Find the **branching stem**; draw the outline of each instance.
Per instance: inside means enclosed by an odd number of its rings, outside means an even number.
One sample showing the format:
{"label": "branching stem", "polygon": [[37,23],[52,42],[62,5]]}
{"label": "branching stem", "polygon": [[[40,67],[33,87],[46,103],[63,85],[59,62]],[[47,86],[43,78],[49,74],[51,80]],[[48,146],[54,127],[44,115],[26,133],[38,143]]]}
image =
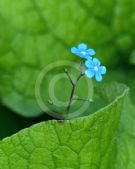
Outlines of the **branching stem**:
{"label": "branching stem", "polygon": [[67,108],[67,115],[69,113],[71,106],[72,102],[74,99],[73,98],[76,88],[77,84],[81,78],[84,74],[81,72],[74,83],[73,83],[71,92],[68,105]]}
{"label": "branching stem", "polygon": [[65,69],[65,72],[69,80],[73,87],[74,84],[69,73],[67,69]]}

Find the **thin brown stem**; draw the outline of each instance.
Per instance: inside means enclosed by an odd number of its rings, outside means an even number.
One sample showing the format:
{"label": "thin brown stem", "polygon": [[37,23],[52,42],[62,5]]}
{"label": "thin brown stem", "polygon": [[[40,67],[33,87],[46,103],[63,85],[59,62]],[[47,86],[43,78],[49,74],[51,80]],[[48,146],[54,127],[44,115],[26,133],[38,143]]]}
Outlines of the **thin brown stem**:
{"label": "thin brown stem", "polygon": [[69,80],[73,87],[74,84],[68,71],[68,70],[65,69],[65,72]]}
{"label": "thin brown stem", "polygon": [[73,99],[74,94],[76,89],[77,84],[81,78],[84,74],[81,72],[74,83],[73,84],[72,91],[71,89],[71,94],[69,100],[69,102],[67,108],[67,113],[69,113]]}

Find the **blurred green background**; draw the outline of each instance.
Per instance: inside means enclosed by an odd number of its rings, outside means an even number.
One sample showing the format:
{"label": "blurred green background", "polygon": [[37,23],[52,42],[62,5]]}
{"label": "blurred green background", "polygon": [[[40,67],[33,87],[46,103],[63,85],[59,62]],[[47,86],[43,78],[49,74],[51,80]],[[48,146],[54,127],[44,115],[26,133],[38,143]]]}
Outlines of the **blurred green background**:
{"label": "blurred green background", "polygon": [[108,74],[104,77],[104,81],[108,82],[117,81],[127,84],[131,89],[131,97],[134,104],[135,102],[135,24],[135,0],[129,0],[70,0],[66,1],[60,0],[25,0],[21,1],[15,0],[0,0],[0,99],[1,103],[0,110],[0,138],[3,138],[12,134],[23,128],[27,127],[33,124],[45,120],[52,118],[48,116],[39,108],[35,96],[35,83],[38,75],[42,69],[50,63],[61,60],[77,61],[78,58],[73,56],[70,52],[70,48],[75,45],[82,42],[87,43],[90,47],[95,49],[103,64],[107,66]]}

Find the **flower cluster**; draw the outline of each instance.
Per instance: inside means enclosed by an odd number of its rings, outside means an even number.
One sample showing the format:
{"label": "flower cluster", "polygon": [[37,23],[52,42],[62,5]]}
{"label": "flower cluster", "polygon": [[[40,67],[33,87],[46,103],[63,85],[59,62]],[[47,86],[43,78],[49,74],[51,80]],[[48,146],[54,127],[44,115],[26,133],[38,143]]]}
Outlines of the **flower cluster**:
{"label": "flower cluster", "polygon": [[81,43],[81,45],[80,43],[76,49],[76,47],[72,47],[71,50],[72,53],[82,58],[86,59],[85,64],[86,68],[85,72],[84,72],[87,77],[90,78],[95,77],[96,81],[100,82],[101,80],[102,82],[102,75],[105,74],[106,74],[106,68],[105,66],[101,66],[101,65],[100,61],[96,58],[93,58],[91,57],[97,53],[92,49],[90,49],[92,48],[88,49],[86,44]]}

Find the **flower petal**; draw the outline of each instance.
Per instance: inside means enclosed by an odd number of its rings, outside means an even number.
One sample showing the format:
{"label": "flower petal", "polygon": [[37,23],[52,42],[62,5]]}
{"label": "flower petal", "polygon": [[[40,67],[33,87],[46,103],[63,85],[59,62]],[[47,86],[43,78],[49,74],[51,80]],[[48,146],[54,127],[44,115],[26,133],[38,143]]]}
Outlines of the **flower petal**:
{"label": "flower petal", "polygon": [[89,59],[85,61],[85,66],[89,68],[93,68],[93,63],[92,59],[88,58]]}
{"label": "flower petal", "polygon": [[99,82],[102,81],[102,75],[100,73],[96,73],[95,78],[97,79],[95,80]]}
{"label": "flower petal", "polygon": [[82,43],[78,45],[78,49],[82,51],[86,50],[87,49],[87,45],[83,43]]}
{"label": "flower petal", "polygon": [[90,56],[91,54],[91,56],[96,54],[96,52],[92,49],[88,49],[87,52]]}
{"label": "flower petal", "polygon": [[88,78],[92,78],[95,74],[93,70],[89,69],[85,70],[85,73]]}
{"label": "flower petal", "polygon": [[94,57],[93,62],[95,66],[100,66],[101,63],[100,62],[96,57],[95,59]]}
{"label": "flower petal", "polygon": [[71,50],[71,52],[75,54],[78,53],[78,49],[76,47],[72,47]]}
{"label": "flower petal", "polygon": [[106,67],[104,66],[100,66],[100,68],[99,69],[101,74],[106,74]]}

